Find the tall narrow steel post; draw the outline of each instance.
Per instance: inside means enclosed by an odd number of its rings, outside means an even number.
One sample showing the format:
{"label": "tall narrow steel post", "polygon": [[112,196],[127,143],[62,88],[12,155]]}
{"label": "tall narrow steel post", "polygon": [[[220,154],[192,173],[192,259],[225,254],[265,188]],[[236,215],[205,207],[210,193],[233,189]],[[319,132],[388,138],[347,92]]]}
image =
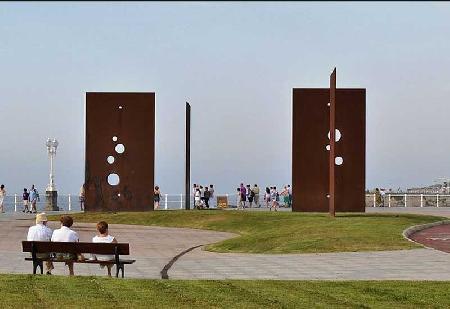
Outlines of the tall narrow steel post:
{"label": "tall narrow steel post", "polygon": [[330,141],[329,164],[329,214],[334,217],[335,215],[335,140],[336,104],[336,69],[335,67],[330,77],[330,104],[329,108],[330,118]]}
{"label": "tall narrow steel post", "polygon": [[186,126],[185,131],[186,129],[185,146],[185,156],[186,154],[185,161],[185,209],[188,210],[190,209],[190,154],[190,138],[191,116],[191,108],[190,104],[186,101]]}

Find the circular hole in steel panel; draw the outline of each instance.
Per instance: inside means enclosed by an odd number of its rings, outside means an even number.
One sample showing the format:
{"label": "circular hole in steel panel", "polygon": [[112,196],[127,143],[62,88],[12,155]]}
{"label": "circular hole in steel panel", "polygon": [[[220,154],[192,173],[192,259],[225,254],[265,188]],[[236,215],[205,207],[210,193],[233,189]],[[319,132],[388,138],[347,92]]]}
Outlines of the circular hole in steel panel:
{"label": "circular hole in steel panel", "polygon": [[[337,142],[341,139],[342,135],[340,131],[341,130],[335,129],[335,141]],[[328,139],[330,139],[330,133],[329,131],[327,135]]]}
{"label": "circular hole in steel panel", "polygon": [[120,154],[124,153],[125,149],[124,145],[122,144],[117,144],[115,148],[115,151]]}
{"label": "circular hole in steel panel", "polygon": [[110,164],[113,164],[115,160],[116,159],[112,156],[108,156],[107,158],[107,162]]}
{"label": "circular hole in steel panel", "polygon": [[112,185],[110,186],[115,186],[119,184],[120,180],[120,179],[119,175],[118,175],[114,173],[108,175],[107,180],[108,184]]}

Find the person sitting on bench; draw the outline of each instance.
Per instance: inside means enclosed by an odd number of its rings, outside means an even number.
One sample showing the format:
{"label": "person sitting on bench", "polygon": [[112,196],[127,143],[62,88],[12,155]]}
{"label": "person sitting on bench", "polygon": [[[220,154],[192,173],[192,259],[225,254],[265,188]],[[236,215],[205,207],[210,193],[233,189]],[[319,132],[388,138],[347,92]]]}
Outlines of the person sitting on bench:
{"label": "person sitting on bench", "polygon": [[[116,238],[108,234],[108,223],[104,221],[101,221],[97,223],[97,227],[98,235],[94,236],[92,240],[93,243],[117,243],[117,242]],[[98,254],[93,256],[93,258],[95,258],[99,261],[112,261],[115,259],[114,255],[98,255]],[[112,277],[111,276],[111,269],[113,265],[113,264],[108,263],[102,264],[101,262],[100,267],[102,268],[107,267],[108,276]]]}
{"label": "person sitting on bench", "polygon": [[[52,237],[52,231],[47,225],[48,220],[45,213],[41,213],[36,215],[36,225],[30,227],[28,231],[27,237],[27,241],[50,241]],[[47,271],[46,274],[51,276],[51,271],[54,267],[52,261],[46,261],[46,267]],[[36,255],[39,258],[45,258],[49,257],[49,253],[41,253]]]}
{"label": "person sitting on bench", "polygon": [[[69,228],[73,225],[73,217],[65,215],[60,217],[61,227],[62,228],[54,230],[51,240],[53,242],[79,242],[79,238],[78,234],[74,231]],[[74,275],[73,264],[73,260],[75,260],[78,258],[74,254],[68,253],[56,253],[56,258],[66,260],[66,264],[69,269],[69,275],[72,276]]]}

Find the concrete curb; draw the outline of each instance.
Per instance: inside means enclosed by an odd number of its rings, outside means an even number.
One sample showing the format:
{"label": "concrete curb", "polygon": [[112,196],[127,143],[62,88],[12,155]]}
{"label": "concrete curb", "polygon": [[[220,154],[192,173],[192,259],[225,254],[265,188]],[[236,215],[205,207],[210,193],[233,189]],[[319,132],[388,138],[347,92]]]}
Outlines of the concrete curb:
{"label": "concrete curb", "polygon": [[443,221],[438,221],[436,222],[419,225],[413,226],[408,228],[404,230],[402,234],[405,239],[409,241],[419,245],[425,248],[430,249],[437,250],[434,248],[428,247],[411,239],[410,236],[419,231],[430,228],[436,226],[450,224],[450,220],[441,220]]}

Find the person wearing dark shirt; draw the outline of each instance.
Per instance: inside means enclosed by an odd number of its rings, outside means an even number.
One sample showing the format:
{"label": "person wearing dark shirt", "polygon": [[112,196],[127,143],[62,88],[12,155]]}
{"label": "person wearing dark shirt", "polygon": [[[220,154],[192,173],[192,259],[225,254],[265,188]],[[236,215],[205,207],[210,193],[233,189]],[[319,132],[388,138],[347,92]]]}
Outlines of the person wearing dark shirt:
{"label": "person wearing dark shirt", "polygon": [[23,197],[23,202],[24,208],[22,212],[28,213],[32,213],[31,212],[29,209],[29,194],[26,188],[24,188]]}
{"label": "person wearing dark shirt", "polygon": [[209,191],[207,186],[205,186],[204,197],[203,196],[205,206],[208,210],[209,208],[209,203],[210,195],[210,191]]}

